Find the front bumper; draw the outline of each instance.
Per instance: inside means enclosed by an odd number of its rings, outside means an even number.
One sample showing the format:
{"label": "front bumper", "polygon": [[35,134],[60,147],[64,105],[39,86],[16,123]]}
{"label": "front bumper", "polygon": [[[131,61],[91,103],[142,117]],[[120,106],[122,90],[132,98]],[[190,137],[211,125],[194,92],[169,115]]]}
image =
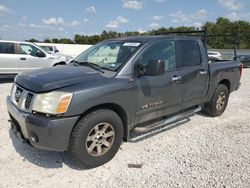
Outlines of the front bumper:
{"label": "front bumper", "polygon": [[11,101],[10,97],[8,95],[7,100],[7,105],[8,111],[10,115],[10,120],[12,127],[13,132],[25,141],[29,143],[36,148],[49,150],[56,151],[66,151],[68,148],[71,132],[79,117],[80,116],[68,117],[47,117],[40,115],[28,113],[23,112],[16,108]]}

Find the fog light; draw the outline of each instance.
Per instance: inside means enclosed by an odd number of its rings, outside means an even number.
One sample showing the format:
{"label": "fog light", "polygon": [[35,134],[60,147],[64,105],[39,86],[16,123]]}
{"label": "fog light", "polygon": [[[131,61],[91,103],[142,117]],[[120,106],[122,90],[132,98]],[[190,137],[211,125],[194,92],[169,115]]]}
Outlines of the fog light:
{"label": "fog light", "polygon": [[31,132],[30,138],[32,142],[38,142],[39,140],[37,135],[33,132]]}

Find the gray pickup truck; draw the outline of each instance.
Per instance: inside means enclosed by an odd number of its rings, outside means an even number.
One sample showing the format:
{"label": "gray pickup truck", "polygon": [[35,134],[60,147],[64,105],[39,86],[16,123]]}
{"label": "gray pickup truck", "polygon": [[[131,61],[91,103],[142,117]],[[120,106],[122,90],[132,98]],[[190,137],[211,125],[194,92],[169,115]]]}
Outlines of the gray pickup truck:
{"label": "gray pickup truck", "polygon": [[11,93],[7,98],[7,105],[13,132],[29,144],[37,148],[56,151],[68,151],[79,164],[88,167],[97,167],[111,160],[118,150],[122,141],[129,141],[129,135],[131,130],[144,131],[149,131],[157,126],[176,121],[202,110],[212,116],[220,116],[224,111],[228,102],[229,94],[239,88],[242,69],[242,65],[236,61],[215,62],[209,65],[207,51],[205,45],[201,39],[197,37],[163,36],[141,36],[137,37],[128,37],[103,41],[91,47],[77,57],[68,65],[42,69],[28,72],[23,72],[16,76]]}

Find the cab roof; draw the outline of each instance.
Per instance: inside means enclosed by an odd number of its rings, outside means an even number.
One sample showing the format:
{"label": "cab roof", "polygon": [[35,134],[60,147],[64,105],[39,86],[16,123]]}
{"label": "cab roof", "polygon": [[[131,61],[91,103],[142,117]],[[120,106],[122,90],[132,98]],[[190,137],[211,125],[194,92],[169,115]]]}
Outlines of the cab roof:
{"label": "cab roof", "polygon": [[111,39],[104,40],[107,41],[133,41],[144,43],[150,41],[156,40],[164,38],[175,39],[193,39],[197,40],[201,39],[201,37],[187,36],[168,35],[148,35],[144,36],[135,36],[123,37]]}

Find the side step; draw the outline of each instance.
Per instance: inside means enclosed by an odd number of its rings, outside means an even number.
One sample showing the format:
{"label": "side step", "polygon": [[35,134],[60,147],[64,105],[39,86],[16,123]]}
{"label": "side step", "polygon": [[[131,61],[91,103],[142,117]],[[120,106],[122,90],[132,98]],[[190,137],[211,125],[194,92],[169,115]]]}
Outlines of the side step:
{"label": "side step", "polygon": [[181,113],[175,116],[169,117],[171,118],[164,119],[158,122],[144,126],[139,127],[135,127],[133,130],[133,131],[138,132],[147,132],[153,129],[155,129],[167,124],[169,124],[175,122],[179,120],[181,120],[198,112],[202,110],[201,106],[197,106],[199,107],[193,108],[192,109]]}

